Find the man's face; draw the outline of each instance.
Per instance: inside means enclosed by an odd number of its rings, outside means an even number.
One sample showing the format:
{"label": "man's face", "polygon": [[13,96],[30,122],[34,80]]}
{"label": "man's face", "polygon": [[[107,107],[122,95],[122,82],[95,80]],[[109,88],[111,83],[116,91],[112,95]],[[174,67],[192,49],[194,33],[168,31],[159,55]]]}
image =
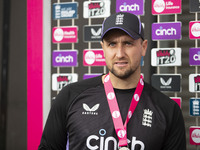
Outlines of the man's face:
{"label": "man's face", "polygon": [[119,78],[124,79],[129,77],[135,73],[140,73],[140,66],[141,56],[145,56],[147,45],[147,41],[142,41],[141,39],[135,40],[123,31],[118,29],[116,30],[112,30],[107,33],[101,43],[102,47],[103,48],[107,66],[110,72]]}

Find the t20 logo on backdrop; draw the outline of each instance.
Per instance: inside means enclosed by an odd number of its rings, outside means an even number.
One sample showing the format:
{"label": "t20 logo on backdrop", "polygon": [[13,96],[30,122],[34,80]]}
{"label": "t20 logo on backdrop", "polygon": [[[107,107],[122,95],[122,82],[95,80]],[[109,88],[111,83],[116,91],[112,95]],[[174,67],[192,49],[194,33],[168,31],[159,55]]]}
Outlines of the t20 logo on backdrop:
{"label": "t20 logo on backdrop", "polygon": [[191,21],[189,24],[189,35],[190,39],[200,39],[200,21]]}
{"label": "t20 logo on backdrop", "polygon": [[83,51],[83,65],[86,66],[105,66],[106,64],[104,55],[103,50],[97,49],[92,50],[86,49]]}
{"label": "t20 logo on backdrop", "polygon": [[70,3],[71,2],[67,3],[57,3],[53,4],[53,19],[70,19],[77,18],[77,9],[78,3],[76,2]]}
{"label": "t20 logo on backdrop", "polygon": [[155,48],[151,50],[151,62],[152,66],[180,66],[181,64],[181,48]]}
{"label": "t20 logo on backdrop", "polygon": [[172,14],[181,13],[181,0],[152,0],[152,14],[156,15],[159,14]]}
{"label": "t20 logo on backdrop", "polygon": [[52,90],[55,91],[60,91],[62,88],[71,83],[77,82],[78,80],[78,74],[53,74],[52,77]]}
{"label": "t20 logo on backdrop", "polygon": [[192,65],[200,65],[200,48],[190,48],[189,51],[189,64]]}
{"label": "t20 logo on backdrop", "polygon": [[116,12],[127,12],[132,13],[136,15],[144,15],[144,0],[122,0],[124,1],[120,0],[117,0],[116,3]]}
{"label": "t20 logo on backdrop", "polygon": [[172,22],[169,22],[165,23],[153,23],[152,26],[152,40],[173,40],[177,39],[177,40],[179,39],[180,41],[181,37],[181,26],[182,26],[181,22],[176,22],[170,23]]}
{"label": "t20 logo on backdrop", "polygon": [[79,27],[75,26],[71,26],[67,27],[54,27],[53,30],[53,43],[76,43],[78,38],[77,37],[77,28]]}
{"label": "t20 logo on backdrop", "polygon": [[83,4],[83,17],[86,18],[102,18],[110,16],[110,4],[111,4],[110,0],[104,0],[100,1],[84,1]]}
{"label": "t20 logo on backdrop", "polygon": [[53,66],[56,67],[68,67],[77,66],[77,57],[78,51],[76,50],[63,50],[59,51],[55,50],[54,52],[53,50],[52,60],[53,58]]}
{"label": "t20 logo on backdrop", "polygon": [[190,74],[189,77],[189,91],[192,92],[200,92],[200,74]]}

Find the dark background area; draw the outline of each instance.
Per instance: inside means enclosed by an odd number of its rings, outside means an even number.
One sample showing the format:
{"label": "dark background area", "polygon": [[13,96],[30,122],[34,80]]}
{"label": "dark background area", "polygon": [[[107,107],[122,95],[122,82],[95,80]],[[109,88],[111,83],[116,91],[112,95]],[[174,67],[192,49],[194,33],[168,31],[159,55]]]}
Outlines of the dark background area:
{"label": "dark background area", "polygon": [[[14,0],[0,0],[0,56],[1,63],[0,68],[1,80],[2,78],[2,74],[5,74],[5,70],[7,73],[7,89],[2,89],[2,80],[0,81],[1,85],[0,93],[1,97],[1,102],[4,101],[8,105],[0,106],[6,110],[6,115],[1,113],[1,121],[3,116],[4,118],[6,122],[6,128],[4,129],[6,134],[6,143],[7,150],[11,150],[18,149],[25,150],[27,141],[26,142],[27,133],[26,131],[27,127],[27,113],[26,115],[27,110],[26,83],[26,66],[27,68],[26,61],[26,50],[27,52],[26,43],[26,0],[22,0],[18,1]],[[7,70],[4,68],[2,71],[2,59],[3,61],[2,55],[3,51],[8,54],[8,59]],[[3,33],[3,26],[5,32],[5,26],[9,27],[7,31],[4,35]],[[4,16],[8,20],[9,24],[5,24],[4,20]],[[3,49],[5,44],[8,44],[8,49]],[[6,95],[6,99],[2,99],[2,95]],[[5,36],[9,37],[6,41],[4,40]],[[5,14],[6,10],[10,12]],[[1,91],[7,92],[3,94]],[[2,122],[0,122],[1,126],[2,128]],[[0,133],[2,139],[2,133]]]}

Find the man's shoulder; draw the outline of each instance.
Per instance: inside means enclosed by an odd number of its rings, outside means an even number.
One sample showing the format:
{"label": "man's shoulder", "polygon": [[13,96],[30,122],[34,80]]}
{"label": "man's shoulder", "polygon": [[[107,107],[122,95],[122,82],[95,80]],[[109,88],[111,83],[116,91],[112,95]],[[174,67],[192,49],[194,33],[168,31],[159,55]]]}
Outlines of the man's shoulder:
{"label": "man's shoulder", "polygon": [[99,77],[95,77],[93,78],[87,79],[73,83],[70,84],[62,88],[62,89],[56,97],[57,104],[64,105],[62,106],[69,105],[73,102],[76,97],[88,89],[95,87],[96,87],[102,84],[102,82],[101,77],[103,76],[97,76]]}
{"label": "man's shoulder", "polygon": [[145,82],[144,90],[145,92],[151,99],[155,104],[165,107],[171,107],[175,105],[179,105],[168,96],[155,88],[149,84]]}
{"label": "man's shoulder", "polygon": [[102,76],[98,76],[96,77],[87,79],[73,83],[70,84],[66,86],[62,89],[60,93],[64,93],[62,94],[67,95],[69,96],[71,95],[75,95],[79,94],[88,89],[91,88],[98,86],[102,84]]}
{"label": "man's shoulder", "polygon": [[97,86],[101,84],[102,84],[102,76],[98,76],[96,77],[87,79],[77,82],[73,83],[68,86],[68,88],[75,90],[77,89],[82,90],[84,90],[88,88]]}
{"label": "man's shoulder", "polygon": [[169,125],[175,116],[180,116],[181,112],[181,109],[177,103],[168,96],[158,90],[150,85],[145,83],[144,92],[144,101],[146,98],[149,102],[150,100],[151,105],[153,105],[156,110],[159,111],[159,114],[163,114],[166,119],[168,122]]}

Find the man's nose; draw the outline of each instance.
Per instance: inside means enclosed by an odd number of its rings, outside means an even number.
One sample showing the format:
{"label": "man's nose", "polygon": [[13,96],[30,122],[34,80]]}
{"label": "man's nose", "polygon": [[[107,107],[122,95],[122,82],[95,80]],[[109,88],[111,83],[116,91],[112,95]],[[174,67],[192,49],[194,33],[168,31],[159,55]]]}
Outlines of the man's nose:
{"label": "man's nose", "polygon": [[124,57],[125,53],[123,45],[119,45],[117,49],[116,56],[116,57],[120,58]]}

